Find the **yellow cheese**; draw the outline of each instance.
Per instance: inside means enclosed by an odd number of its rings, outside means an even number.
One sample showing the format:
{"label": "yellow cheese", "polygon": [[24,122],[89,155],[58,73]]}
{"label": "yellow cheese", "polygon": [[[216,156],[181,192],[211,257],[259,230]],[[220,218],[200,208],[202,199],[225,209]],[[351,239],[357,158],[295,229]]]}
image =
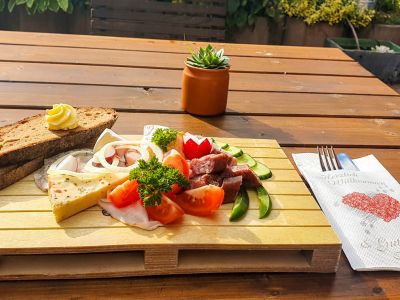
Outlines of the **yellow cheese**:
{"label": "yellow cheese", "polygon": [[95,174],[89,177],[68,175],[66,174],[49,174],[49,197],[57,223],[77,213],[97,204],[98,200],[107,197],[107,191],[113,188],[127,180],[129,174],[123,173],[107,173],[103,174]]}

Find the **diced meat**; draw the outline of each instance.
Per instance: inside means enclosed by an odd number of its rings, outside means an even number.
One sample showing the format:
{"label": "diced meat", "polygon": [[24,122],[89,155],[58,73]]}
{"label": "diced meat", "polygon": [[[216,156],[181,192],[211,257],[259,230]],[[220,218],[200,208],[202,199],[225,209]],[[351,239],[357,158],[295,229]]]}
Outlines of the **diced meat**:
{"label": "diced meat", "polygon": [[223,179],[222,188],[224,191],[224,198],[223,203],[229,203],[234,202],[235,199],[237,195],[242,184],[242,176],[234,176],[236,177],[231,177]]}
{"label": "diced meat", "polygon": [[223,178],[220,176],[216,174],[202,174],[204,175],[199,175],[191,179],[190,180],[190,185],[189,189],[193,189],[201,187],[207,185],[211,184],[217,186],[221,186],[222,184]]}
{"label": "diced meat", "polygon": [[237,163],[237,159],[231,154],[222,149],[218,148],[214,148],[212,152],[212,154],[226,154],[229,158],[227,165],[230,166],[236,165]]}
{"label": "diced meat", "polygon": [[225,178],[237,176],[243,176],[243,186],[245,187],[254,188],[262,185],[261,181],[255,173],[248,165],[244,164],[245,165],[239,165],[228,167],[221,174],[222,177]]}
{"label": "diced meat", "polygon": [[193,176],[204,174],[217,173],[221,172],[226,169],[231,159],[231,157],[225,153],[221,153],[219,154],[210,154],[197,159],[192,159],[190,163],[191,169],[191,176],[195,177]]}

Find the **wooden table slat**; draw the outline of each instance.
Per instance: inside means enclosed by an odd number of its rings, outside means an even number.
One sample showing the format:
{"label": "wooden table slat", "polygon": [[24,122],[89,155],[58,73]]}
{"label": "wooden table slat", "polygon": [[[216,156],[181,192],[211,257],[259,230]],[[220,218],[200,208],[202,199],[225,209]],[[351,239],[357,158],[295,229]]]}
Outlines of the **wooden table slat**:
{"label": "wooden table slat", "polygon": [[[99,49],[112,49],[156,52],[169,53],[182,53],[186,54],[191,50],[208,45],[208,43],[184,41],[176,41],[145,39],[129,38],[75,35],[69,35],[67,40],[64,35],[56,34],[17,32],[0,31],[0,43],[5,44],[33,45],[42,46],[65,47],[90,48]],[[307,59],[336,60],[352,61],[352,59],[338,49],[332,48],[301,47],[291,46],[257,45],[240,44],[218,43],[212,43],[217,48],[224,48],[226,54],[233,56],[244,56],[249,57],[253,56],[264,57],[298,58]]]}
{"label": "wooden table slat", "polygon": [[[183,113],[181,106],[181,93],[180,89],[153,88],[149,89],[125,87],[78,85],[5,82],[0,82],[0,107],[36,108],[41,109],[48,108],[54,103],[63,101],[75,106],[98,106],[115,108],[121,111],[144,112]],[[228,95],[228,103],[227,114],[266,115],[352,117],[400,118],[400,96],[385,96],[333,94],[288,93],[276,92],[271,93],[246,91],[231,91]]]}
{"label": "wooden table slat", "polygon": [[[181,86],[182,71],[176,70],[151,69],[116,67],[56,64],[8,62],[0,62],[0,81],[57,83],[84,84],[114,86],[151,87],[177,88]],[[311,75],[259,74],[255,73],[231,73],[230,78],[229,89],[243,91],[265,91],[288,92],[361,94],[382,95],[398,95],[395,91],[375,78]]]}
{"label": "wooden table slat", "polygon": [[[183,70],[184,63],[189,54],[171,53],[168,54],[156,52],[129,51],[113,50],[89,49],[65,48],[60,47],[55,51],[54,47],[11,45],[0,44],[0,61],[52,63],[96,65],[127,67],[158,68],[156,69],[174,69]],[[366,77],[374,77],[371,73],[360,66],[357,62],[347,61],[311,60],[282,58],[260,57],[232,57],[230,62],[232,66],[230,70],[232,72],[273,73],[300,74],[329,75],[353,76]]]}
{"label": "wooden table slat", "polygon": [[[156,119],[159,124],[181,130],[193,132],[207,136],[217,136],[251,138],[276,138],[282,146],[330,144],[337,146],[374,148],[400,148],[400,121],[392,119],[328,118],[317,117],[313,118],[301,117],[269,116],[245,116],[227,115],[215,118],[200,118],[183,114],[167,114],[159,115],[152,113],[120,113],[117,121],[113,128],[117,132],[125,134],[141,134],[144,125],[154,123]],[[41,113],[42,110],[8,109],[0,109],[0,125],[5,125],[36,113]]]}

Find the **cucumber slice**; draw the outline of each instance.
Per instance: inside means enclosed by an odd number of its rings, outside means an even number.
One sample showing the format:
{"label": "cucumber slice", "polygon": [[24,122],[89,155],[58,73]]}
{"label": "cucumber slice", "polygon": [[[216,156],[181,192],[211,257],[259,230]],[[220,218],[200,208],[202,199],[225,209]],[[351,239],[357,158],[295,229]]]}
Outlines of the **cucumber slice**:
{"label": "cucumber slice", "polygon": [[261,180],[267,179],[271,177],[272,176],[272,172],[271,171],[265,164],[258,162],[257,163],[254,167],[251,167],[251,168],[257,175]]}
{"label": "cucumber slice", "polygon": [[243,218],[246,213],[247,213],[249,206],[249,199],[247,191],[243,188],[241,188],[235,200],[231,213],[229,221],[237,221]]}
{"label": "cucumber slice", "polygon": [[230,146],[226,143],[217,141],[213,139],[212,138],[213,143],[217,145],[219,148],[224,149],[228,148]]}
{"label": "cucumber slice", "polygon": [[257,195],[259,202],[259,220],[268,216],[272,210],[272,202],[270,197],[268,193],[264,187],[262,186],[261,186],[257,188]]}
{"label": "cucumber slice", "polygon": [[227,148],[223,148],[223,150],[231,154],[235,157],[237,158],[243,155],[243,153],[242,149],[238,148],[237,147],[228,145],[228,147]]}
{"label": "cucumber slice", "polygon": [[251,168],[255,167],[257,163],[251,156],[246,153],[244,153],[239,157],[237,159],[237,163],[240,164],[246,164]]}

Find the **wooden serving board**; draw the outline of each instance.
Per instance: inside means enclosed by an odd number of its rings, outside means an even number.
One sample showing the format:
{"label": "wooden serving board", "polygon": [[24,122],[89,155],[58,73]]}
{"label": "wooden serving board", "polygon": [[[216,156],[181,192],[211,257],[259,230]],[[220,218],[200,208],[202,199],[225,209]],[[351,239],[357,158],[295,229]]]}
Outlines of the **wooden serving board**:
{"label": "wooden serving board", "polygon": [[69,278],[113,277],[165,274],[235,272],[333,272],[337,270],[341,249],[341,243],[314,199],[282,149],[275,140],[264,140],[228,138],[217,139],[239,147],[272,169],[273,177],[263,182],[273,200],[273,211],[266,219],[258,220],[258,205],[255,193],[250,193],[250,211],[240,222],[228,222],[232,204],[225,204],[213,217],[205,218],[185,215],[181,223],[147,231],[127,226],[103,214],[99,207],[93,207],[60,223],[55,222],[47,196],[35,186],[32,175],[11,186],[0,191],[0,279],[6,280],[19,279],[46,279]]}

